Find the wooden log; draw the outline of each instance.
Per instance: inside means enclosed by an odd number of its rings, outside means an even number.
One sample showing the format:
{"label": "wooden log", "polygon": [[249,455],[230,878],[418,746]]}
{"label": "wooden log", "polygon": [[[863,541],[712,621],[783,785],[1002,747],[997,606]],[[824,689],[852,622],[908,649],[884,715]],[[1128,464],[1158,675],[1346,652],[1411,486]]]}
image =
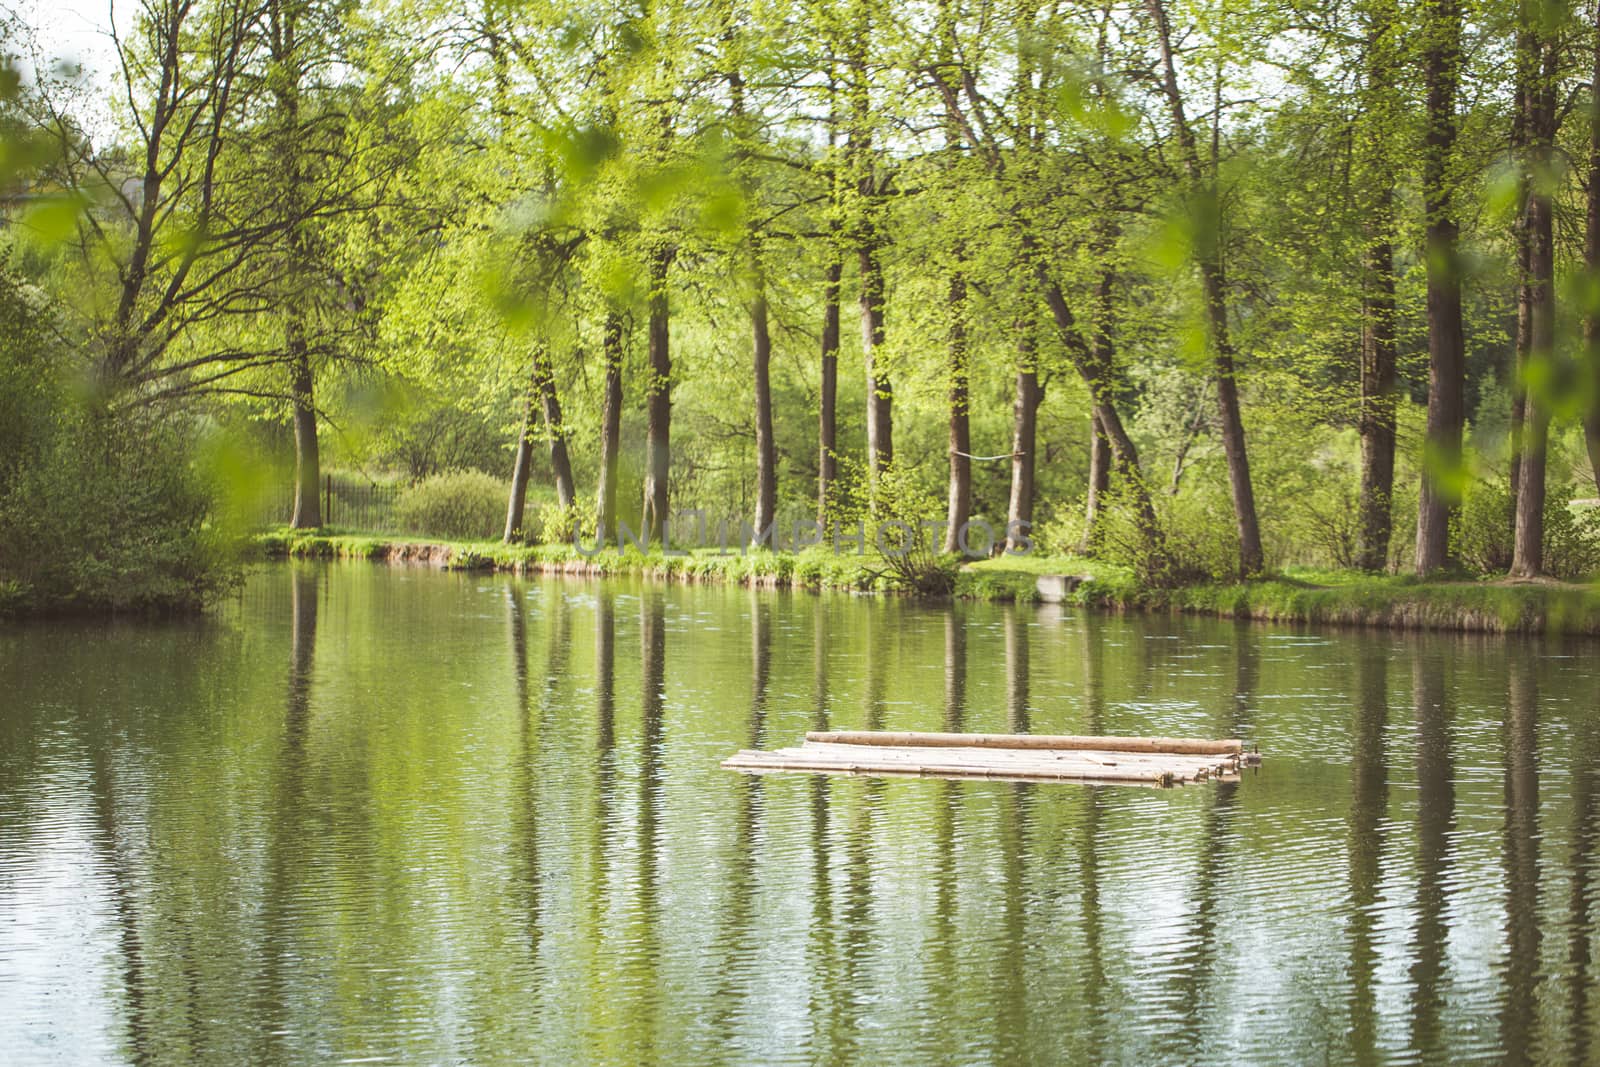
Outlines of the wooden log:
{"label": "wooden log", "polygon": [[1177,781],[1199,780],[1228,770],[1227,764],[1196,757],[1174,757],[1164,760],[1135,756],[1125,758],[1113,753],[1102,754],[1113,759],[1089,759],[1090,753],[1010,750],[863,747],[809,743],[800,748],[791,748],[763,754],[771,759],[789,762],[825,762],[830,764],[853,765],[863,762],[915,772],[919,769],[952,765],[987,768],[1005,776],[1017,773],[1099,777],[1110,776],[1120,780],[1148,775],[1170,775]]}
{"label": "wooden log", "polygon": [[1200,755],[1243,755],[1244,743],[1237,739],[1219,740],[1102,736],[1041,735],[868,731],[813,731],[806,734],[807,741],[838,744],[894,746],[965,747],[1007,749],[1044,749],[1139,753],[1166,753]]}
{"label": "wooden log", "polygon": [[1175,754],[1126,753],[1083,750],[1053,750],[956,747],[882,746],[867,747],[836,743],[807,741],[801,748],[780,750],[786,753],[842,760],[866,758],[912,763],[934,760],[979,762],[1004,766],[1017,762],[1082,763],[1091,766],[1157,768],[1184,774],[1222,772],[1234,763],[1232,758]]}
{"label": "wooden log", "polygon": [[936,760],[918,763],[873,758],[864,751],[860,758],[850,759],[804,754],[802,749],[772,752],[742,751],[721,764],[725,769],[752,770],[832,771],[862,774],[906,774],[925,776],[1126,782],[1172,784],[1174,774],[1161,768],[1105,767],[1079,761],[1014,761],[1008,766],[991,762]]}
{"label": "wooden log", "polygon": [[785,766],[779,767],[726,765],[725,769],[735,773],[761,775],[798,774],[825,774],[852,777],[901,778],[924,780],[935,779],[961,781],[1009,782],[1035,784],[1073,784],[1102,787],[1109,786],[1160,789],[1172,788],[1191,783],[1177,779],[1163,781],[1119,778],[1100,778],[1044,777],[1023,775],[1012,775],[1002,771],[986,771],[980,774],[973,774],[924,772],[914,767],[858,770],[832,766],[812,768]]}

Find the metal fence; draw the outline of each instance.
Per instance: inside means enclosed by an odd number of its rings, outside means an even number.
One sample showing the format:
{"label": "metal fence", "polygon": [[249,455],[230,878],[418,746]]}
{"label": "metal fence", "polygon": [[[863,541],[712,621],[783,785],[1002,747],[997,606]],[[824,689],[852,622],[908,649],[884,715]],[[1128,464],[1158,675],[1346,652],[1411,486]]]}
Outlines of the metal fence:
{"label": "metal fence", "polygon": [[[358,476],[332,473],[324,476],[320,492],[323,525],[364,532],[394,532],[398,527],[392,511],[404,487],[397,484],[376,483]],[[294,484],[288,483],[277,487],[268,494],[259,519],[262,525],[275,525],[289,522],[293,516]]]}

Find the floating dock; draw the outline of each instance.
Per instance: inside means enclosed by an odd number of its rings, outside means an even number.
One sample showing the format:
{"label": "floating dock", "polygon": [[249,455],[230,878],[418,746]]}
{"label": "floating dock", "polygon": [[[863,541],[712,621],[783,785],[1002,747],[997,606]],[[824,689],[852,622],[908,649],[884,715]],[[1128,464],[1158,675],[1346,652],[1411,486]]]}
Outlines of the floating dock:
{"label": "floating dock", "polygon": [[842,731],[807,733],[803,745],[771,751],[742,750],[722,763],[722,768],[746,772],[804,772],[1014,780],[1131,783],[1165,786],[1238,777],[1243,767],[1259,763],[1259,754],[1246,751],[1243,741],[1137,737]]}

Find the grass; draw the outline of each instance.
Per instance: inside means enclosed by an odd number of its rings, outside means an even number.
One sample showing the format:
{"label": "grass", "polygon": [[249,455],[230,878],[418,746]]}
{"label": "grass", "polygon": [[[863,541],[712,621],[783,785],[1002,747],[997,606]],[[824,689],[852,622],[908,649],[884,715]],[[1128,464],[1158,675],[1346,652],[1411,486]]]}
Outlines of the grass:
{"label": "grass", "polygon": [[[1355,572],[1296,568],[1250,581],[1201,583],[1168,589],[1141,586],[1127,567],[1086,558],[1009,555],[967,563],[958,574],[954,596],[971,600],[1031,602],[1038,600],[1037,577],[1061,573],[1084,579],[1067,595],[1068,604],[1121,612],[1179,613],[1282,622],[1502,633],[1568,633],[1600,635],[1600,583],[1513,582],[1459,579],[1421,580],[1411,576],[1375,576]],[[337,530],[297,531],[279,528],[260,535],[257,542],[266,556],[426,563],[447,568],[608,576],[631,575],[662,580],[701,581],[821,590],[894,591],[870,557],[836,554],[824,547],[788,552],[719,553],[715,548],[693,550],[682,555],[607,549],[587,557],[569,545],[505,545],[497,542],[427,541]]]}
{"label": "grass", "polygon": [[758,551],[742,554],[701,547],[678,555],[608,548],[586,556],[570,545],[508,545],[498,542],[427,540],[340,531],[336,527],[304,532],[280,527],[257,536],[262,553],[270,558],[308,558],[427,563],[449,569],[508,571],[518,573],[574,573],[595,576],[635,575],[666,580],[698,580],[817,589],[888,590],[885,581],[867,558],[836,554],[820,547],[797,553]]}

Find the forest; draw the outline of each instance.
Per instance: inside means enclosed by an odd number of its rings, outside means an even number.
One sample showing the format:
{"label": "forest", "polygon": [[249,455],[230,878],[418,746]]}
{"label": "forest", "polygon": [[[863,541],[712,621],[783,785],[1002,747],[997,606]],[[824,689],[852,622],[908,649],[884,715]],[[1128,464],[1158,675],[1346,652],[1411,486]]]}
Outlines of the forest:
{"label": "forest", "polygon": [[14,13],[4,23],[0,175],[6,191],[0,289],[0,610],[193,606],[230,587],[245,536],[265,524],[323,529],[335,478],[393,489],[397,532],[472,540],[617,544],[622,527],[659,546],[673,519],[744,526],[782,547],[800,524],[912,519],[937,567],[974,551],[957,533],[978,519],[1003,535],[988,549],[1112,561],[1153,587],[1245,578],[1302,568],[1427,576],[1586,579],[1600,565],[1600,237],[1600,9],[1556,0],[1136,0],[1130,3],[832,0],[147,0],[106,11],[106,69],[50,53],[38,26]]}

